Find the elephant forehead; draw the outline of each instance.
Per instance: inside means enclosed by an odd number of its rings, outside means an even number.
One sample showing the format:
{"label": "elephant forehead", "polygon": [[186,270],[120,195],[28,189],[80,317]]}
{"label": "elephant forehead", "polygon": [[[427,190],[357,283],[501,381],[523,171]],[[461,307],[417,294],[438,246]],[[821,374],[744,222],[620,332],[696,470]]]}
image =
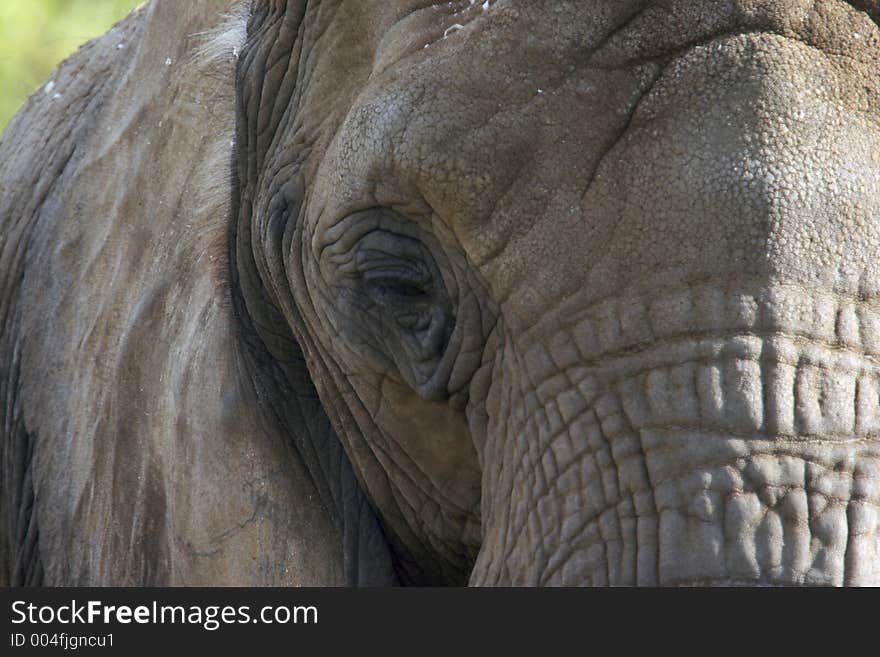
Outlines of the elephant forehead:
{"label": "elephant forehead", "polygon": [[[499,2],[479,17],[407,52],[409,42],[390,36],[377,57],[374,72],[336,134],[318,169],[310,207],[317,239],[342,218],[369,205],[428,207],[474,250],[469,254],[477,262],[485,261],[499,246],[496,242],[528,228],[530,220],[551,195],[559,205],[575,203],[598,157],[622,128],[637,99],[653,81],[659,68],[655,63],[618,70],[589,67],[590,55],[616,17],[606,8],[601,20],[590,20],[601,12],[587,12],[567,2],[552,6],[554,11]],[[506,198],[521,207],[516,213],[496,213],[497,205]],[[521,184],[527,179],[531,190],[523,199]]]}
{"label": "elephant forehead", "polygon": [[[700,46],[718,34],[763,31],[778,33],[866,66],[877,62],[878,32],[866,15],[837,0],[818,3],[794,1],[775,3],[736,2],[494,3],[477,15],[469,10],[471,3],[453,3],[441,13],[436,7],[396,15],[376,43],[375,58],[363,64],[367,81],[321,157],[309,208],[318,249],[327,229],[352,212],[374,205],[428,208],[452,229],[478,266],[491,261],[508,242],[532,231],[542,215],[584,219],[583,197],[602,159],[628,129],[636,107],[676,53]],[[592,211],[587,233],[602,232],[608,217]],[[791,77],[791,60],[767,58],[768,65]],[[698,96],[683,94],[683,108],[701,102]]]}
{"label": "elephant forehead", "polygon": [[[670,66],[634,114],[630,129],[589,195],[596,204],[604,198],[620,199],[615,211],[617,232],[631,236],[655,234],[649,239],[618,240],[607,245],[601,265],[594,267],[591,276],[625,282],[645,272],[627,263],[637,262],[655,278],[665,268],[696,276],[746,271],[804,281],[822,279],[827,286],[843,284],[851,291],[870,284],[875,295],[880,228],[880,123],[876,108],[878,76],[851,75],[809,46],[777,35],[743,35],[695,50]],[[697,91],[699,103],[689,103]]]}
{"label": "elephant forehead", "polygon": [[[796,2],[778,3],[775,11],[710,13],[702,2],[703,23],[685,6],[666,2],[656,21],[682,20],[698,38],[727,27],[740,37],[724,36],[688,47],[659,64],[644,44],[660,42],[641,12],[599,46],[585,36],[535,44],[517,38],[525,12],[507,16],[499,3],[495,20],[473,25],[473,33],[459,31],[375,76],[350,113],[325,161],[323,221],[334,224],[350,210],[370,205],[408,206],[417,198],[451,228],[473,262],[487,270],[500,299],[527,280],[548,299],[547,289],[584,284],[583,270],[592,270],[591,282],[602,295],[602,281],[654,276],[665,266],[673,267],[693,247],[704,267],[759,268],[771,257],[777,263],[790,260],[793,271],[805,254],[789,245],[805,241],[808,229],[847,231],[847,221],[828,219],[813,227],[808,216],[866,218],[876,207],[849,210],[876,197],[876,131],[878,30],[867,16],[838,1],[803,6]],[[839,181],[808,200],[791,201],[806,178],[818,181],[831,177]],[[720,253],[696,244],[713,232],[734,233],[734,241],[716,240]],[[808,265],[824,258],[830,272],[842,257],[828,252],[830,237]],[[530,15],[539,26],[552,19]],[[680,195],[658,193],[658,184]],[[626,52],[649,57],[643,64]],[[541,308],[540,298],[526,305]]]}

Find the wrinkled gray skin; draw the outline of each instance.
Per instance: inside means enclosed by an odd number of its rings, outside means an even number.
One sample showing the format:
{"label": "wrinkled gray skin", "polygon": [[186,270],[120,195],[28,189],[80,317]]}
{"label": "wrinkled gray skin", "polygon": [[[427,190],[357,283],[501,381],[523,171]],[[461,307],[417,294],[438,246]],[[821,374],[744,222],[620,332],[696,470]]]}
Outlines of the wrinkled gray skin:
{"label": "wrinkled gray skin", "polygon": [[219,28],[230,0],[155,0],[64,64],[9,127],[0,144],[0,425],[2,444],[2,575],[12,584],[848,584],[880,585],[880,2],[832,0],[496,0],[492,2],[257,0],[241,20],[248,39],[232,57],[229,25],[206,57],[198,33]]}

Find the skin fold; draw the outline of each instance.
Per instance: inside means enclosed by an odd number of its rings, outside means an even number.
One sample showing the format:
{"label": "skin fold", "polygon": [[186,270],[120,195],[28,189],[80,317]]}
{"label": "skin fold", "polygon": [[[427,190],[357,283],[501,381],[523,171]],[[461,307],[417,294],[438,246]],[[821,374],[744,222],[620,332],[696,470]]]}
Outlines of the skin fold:
{"label": "skin fold", "polygon": [[432,1],[277,0],[153,0],[62,65],[0,138],[0,575],[8,584],[207,585],[880,585],[880,63],[880,4],[871,0]]}

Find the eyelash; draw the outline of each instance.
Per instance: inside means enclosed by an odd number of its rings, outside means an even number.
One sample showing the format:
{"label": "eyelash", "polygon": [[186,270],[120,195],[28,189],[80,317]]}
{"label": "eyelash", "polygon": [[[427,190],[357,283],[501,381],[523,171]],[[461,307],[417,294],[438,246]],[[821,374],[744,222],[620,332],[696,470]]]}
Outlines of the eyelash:
{"label": "eyelash", "polygon": [[380,296],[385,297],[393,296],[398,298],[415,300],[426,297],[429,293],[426,288],[427,282],[424,276],[406,267],[387,267],[371,269],[362,273],[362,278],[367,288],[375,292]]}

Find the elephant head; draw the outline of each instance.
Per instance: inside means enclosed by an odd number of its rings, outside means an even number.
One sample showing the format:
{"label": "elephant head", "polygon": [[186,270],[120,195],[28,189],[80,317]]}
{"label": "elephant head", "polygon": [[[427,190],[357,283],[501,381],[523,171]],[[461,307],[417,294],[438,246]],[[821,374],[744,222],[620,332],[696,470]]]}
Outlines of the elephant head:
{"label": "elephant head", "polygon": [[243,274],[242,305],[270,326],[290,327],[359,478],[390,529],[415,559],[448,577],[478,584],[845,583],[877,581],[878,386],[877,381],[880,218],[880,33],[866,11],[844,2],[499,2],[476,3],[347,3],[255,3],[240,69],[237,266]]}
{"label": "elephant head", "polygon": [[[150,436],[186,436],[198,453],[214,433],[239,436],[233,446],[219,438],[231,488],[242,489],[247,458],[270,474],[251,507],[274,528],[205,572],[254,582],[239,566],[248,554],[264,562],[260,581],[286,581],[274,565],[289,562],[289,534],[308,531],[308,549],[328,553],[327,582],[387,582],[491,585],[690,584],[880,584],[880,58],[880,4],[870,0],[455,1],[252,0],[213,36],[219,52],[235,37],[234,98],[212,107],[234,122],[231,177],[221,212],[200,204],[190,215],[222,224],[215,263],[155,264],[160,247],[178,239],[157,230],[142,239],[154,264],[137,269],[140,292],[124,291],[132,322],[102,331],[127,340],[113,370],[80,383],[93,387],[150,377],[120,378],[119,368],[152,360],[142,342],[195,314],[206,294],[227,304],[222,332],[198,340],[202,317],[154,357],[229,369],[218,389],[175,381],[190,396],[174,405],[132,388],[119,398],[150,414]],[[165,523],[192,473],[174,471],[169,444],[153,437],[124,442],[115,449],[161,453],[130,474],[110,468],[155,505],[137,513],[166,528],[134,570],[61,566],[52,571],[76,578],[151,579],[158,558],[164,580],[196,523]],[[221,272],[196,294],[144,294],[145,271],[160,271],[171,286],[209,266]],[[64,435],[143,435],[144,429],[101,421],[77,403],[81,421]],[[36,442],[46,431],[34,410],[22,412],[20,434]],[[81,264],[85,247],[69,239],[44,264],[73,247]],[[145,533],[139,529],[122,542],[132,555]],[[41,391],[41,412],[52,413],[53,393]],[[162,151],[183,172],[187,154]],[[95,253],[125,249],[107,236]],[[90,510],[81,484],[77,511]],[[130,191],[131,175],[113,184]],[[140,189],[131,198],[158,201]]]}

